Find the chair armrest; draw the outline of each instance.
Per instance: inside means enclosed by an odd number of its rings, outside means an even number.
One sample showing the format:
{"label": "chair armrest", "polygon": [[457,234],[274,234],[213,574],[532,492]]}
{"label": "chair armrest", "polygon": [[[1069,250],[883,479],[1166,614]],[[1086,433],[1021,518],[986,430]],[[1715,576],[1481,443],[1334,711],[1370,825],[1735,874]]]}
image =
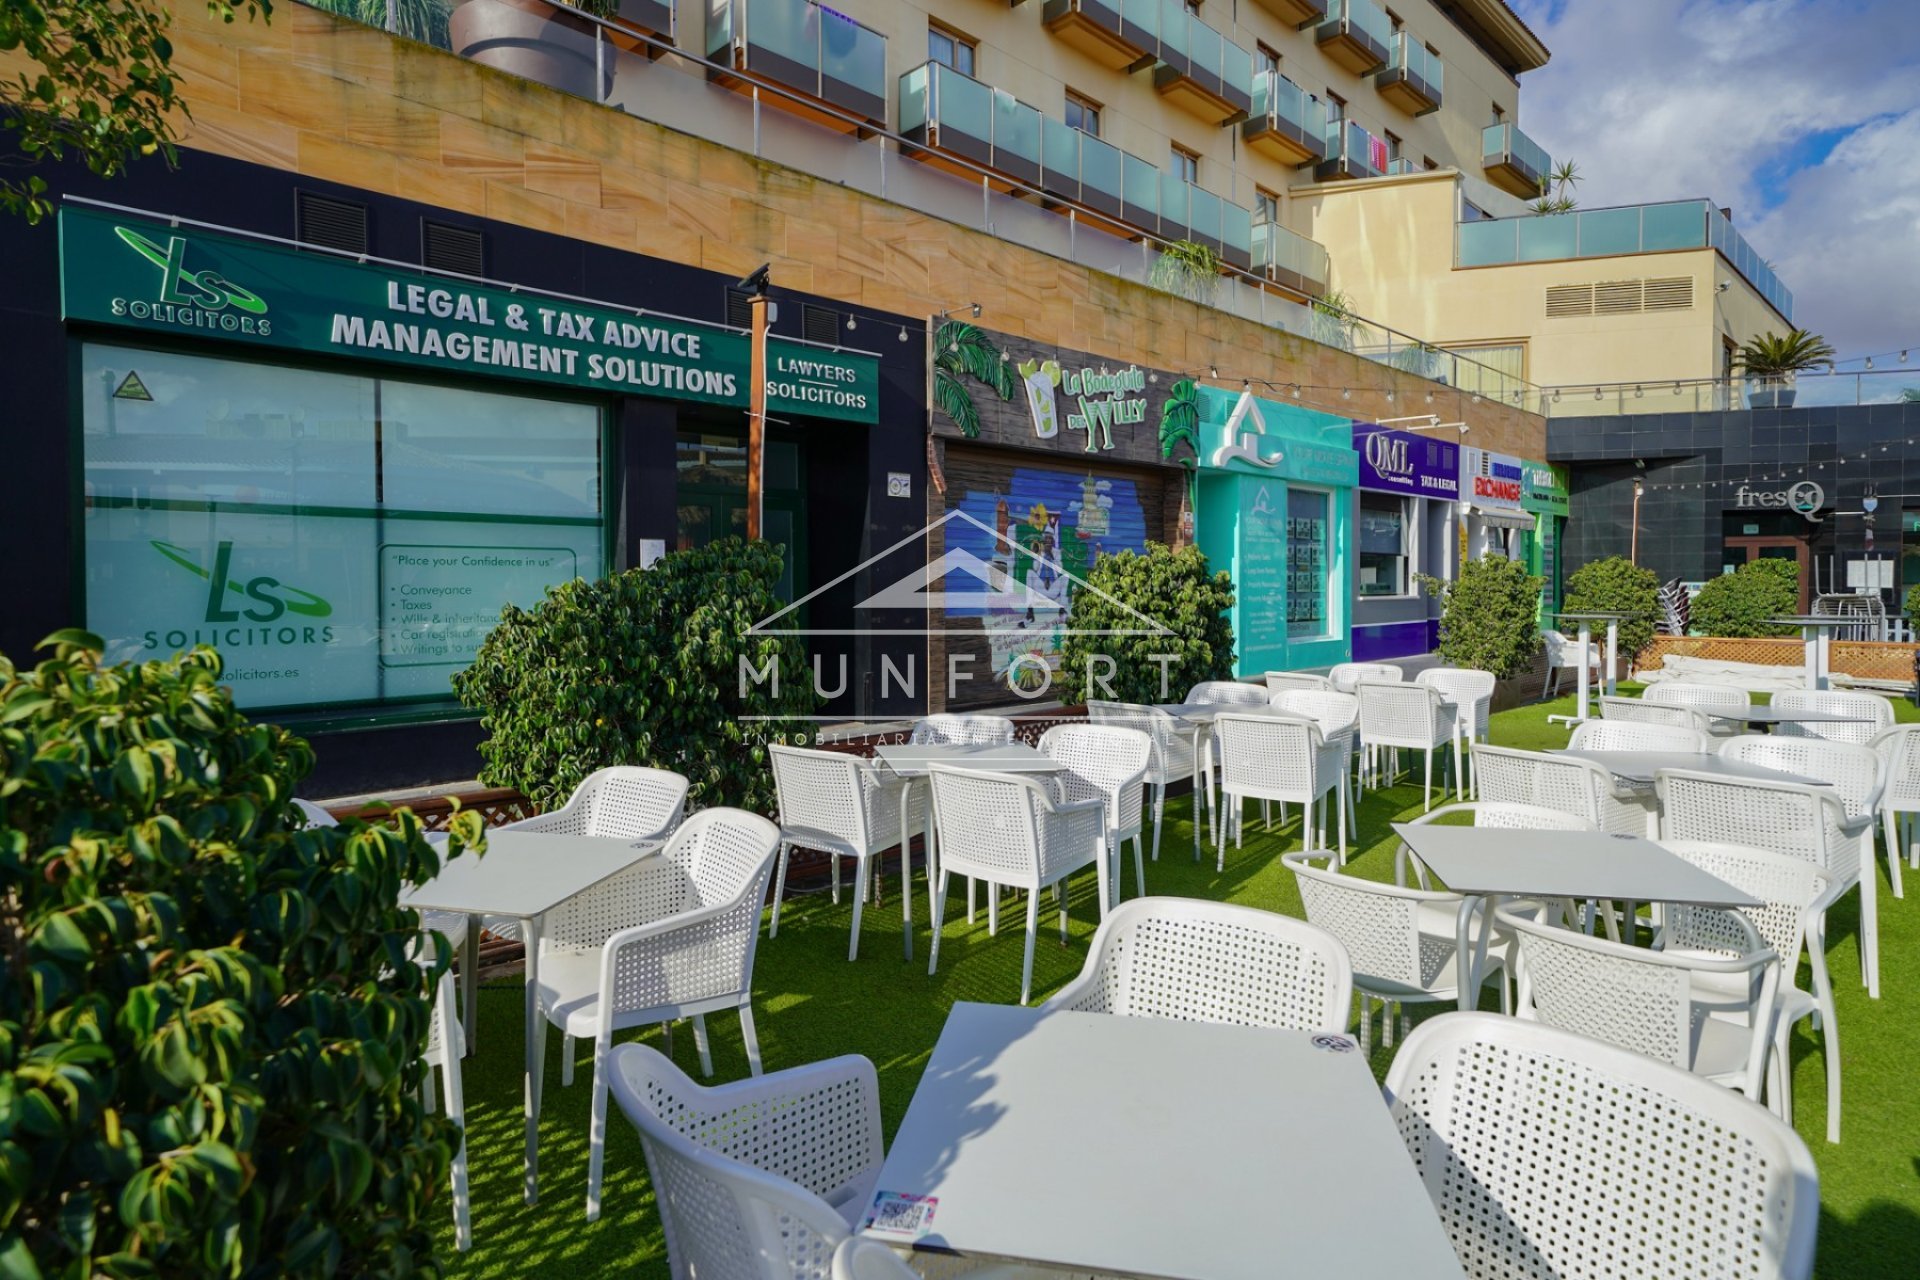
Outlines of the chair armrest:
{"label": "chair armrest", "polygon": [[1097,954],[1090,954],[1087,965],[1080,974],[1038,1007],[1041,1013],[1062,1011],[1096,1013],[1107,1013],[1109,1009],[1105,980],[1099,966]]}

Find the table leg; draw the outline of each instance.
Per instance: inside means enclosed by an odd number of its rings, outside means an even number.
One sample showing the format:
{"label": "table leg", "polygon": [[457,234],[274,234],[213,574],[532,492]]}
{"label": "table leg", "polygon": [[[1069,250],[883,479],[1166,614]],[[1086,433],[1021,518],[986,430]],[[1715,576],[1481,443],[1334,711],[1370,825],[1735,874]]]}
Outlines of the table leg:
{"label": "table leg", "polygon": [[1830,687],[1831,662],[1830,657],[1832,634],[1832,628],[1817,628],[1815,673],[1816,679],[1815,688],[1824,690]]}
{"label": "table leg", "polygon": [[1803,646],[1806,689],[1816,692],[1820,687],[1819,659],[1817,635],[1817,628],[1808,626],[1803,628]]}
{"label": "table leg", "polygon": [[1590,702],[1589,686],[1591,647],[1590,624],[1582,620],[1579,625],[1578,634],[1576,722],[1584,722],[1588,717]]}
{"label": "table leg", "polygon": [[539,1020],[544,1016],[539,1008],[538,965],[541,917],[522,918],[521,930],[525,948],[525,1054],[524,1099],[525,1125],[524,1198],[528,1205],[537,1204],[537,1155],[539,1098],[542,1068]]}
{"label": "table leg", "polygon": [[1605,691],[1608,696],[1614,696],[1616,692],[1618,665],[1618,620],[1609,619],[1607,625]]}
{"label": "table leg", "polygon": [[477,1038],[477,994],[481,923],[481,917],[469,914],[461,962],[464,1005],[462,1012],[462,1028],[464,1040],[464,1057],[470,1057],[474,1054]]}
{"label": "table leg", "polygon": [[904,792],[901,812],[900,841],[902,885],[903,943],[905,958],[911,962],[913,956],[912,913],[910,834],[907,819],[907,811]]}
{"label": "table leg", "polygon": [[[1118,845],[1114,832],[1108,829],[1101,837],[1102,842],[1096,866],[1098,891],[1100,902],[1100,919],[1104,921],[1114,904],[1113,885],[1113,863]],[[1067,886],[1062,883],[1063,905]]]}
{"label": "table leg", "polygon": [[1458,910],[1456,928],[1456,973],[1458,1004],[1461,1011],[1471,1011],[1477,1001],[1478,984],[1475,980],[1475,961],[1470,926],[1474,908],[1479,899],[1474,895],[1464,895]]}

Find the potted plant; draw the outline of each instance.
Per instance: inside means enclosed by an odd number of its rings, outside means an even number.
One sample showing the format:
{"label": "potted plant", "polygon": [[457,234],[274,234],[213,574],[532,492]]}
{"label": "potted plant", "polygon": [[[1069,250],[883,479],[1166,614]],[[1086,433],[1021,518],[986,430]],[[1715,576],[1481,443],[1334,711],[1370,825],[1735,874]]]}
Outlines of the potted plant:
{"label": "potted plant", "polygon": [[450,48],[449,23],[451,0],[390,0],[382,0],[308,0],[317,8],[372,26],[388,30],[397,35],[441,48]]}
{"label": "potted plant", "polygon": [[1833,369],[1834,350],[1821,336],[1794,327],[1784,336],[1770,332],[1748,340],[1735,354],[1734,367],[1759,384],[1748,396],[1750,408],[1791,408],[1797,392],[1790,382],[1796,373],[1820,369]]}
{"label": "potted plant", "polygon": [[[603,40],[594,19],[627,18],[648,29],[658,27],[658,21],[641,11],[659,8],[648,0],[580,0],[570,6],[539,0],[459,0],[448,23],[451,49],[460,56],[577,96],[603,102],[612,89],[616,59],[621,49],[636,47],[637,41],[619,39],[618,28],[607,29],[608,40]],[[445,0],[398,0],[410,4],[437,3]],[[384,5],[385,0],[359,0],[370,6]]]}
{"label": "potted plant", "polygon": [[1149,284],[1153,287],[1205,305],[1211,304],[1223,266],[1220,254],[1211,245],[1190,240],[1180,240],[1167,245],[1156,261],[1149,278]]}
{"label": "potted plant", "polygon": [[1351,352],[1355,350],[1360,322],[1354,314],[1351,300],[1343,291],[1333,290],[1311,301],[1309,338],[1320,344]]}

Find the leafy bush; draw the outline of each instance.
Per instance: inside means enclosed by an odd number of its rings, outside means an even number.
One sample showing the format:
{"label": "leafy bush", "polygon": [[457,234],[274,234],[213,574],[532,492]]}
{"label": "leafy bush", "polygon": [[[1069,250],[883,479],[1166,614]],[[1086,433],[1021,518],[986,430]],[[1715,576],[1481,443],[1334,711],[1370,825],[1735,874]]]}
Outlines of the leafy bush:
{"label": "leafy bush", "polygon": [[1536,614],[1544,579],[1528,573],[1522,564],[1495,554],[1465,563],[1453,583],[1445,584],[1427,575],[1418,575],[1424,590],[1440,594],[1443,603],[1439,629],[1439,654],[1449,665],[1484,670],[1504,679],[1526,673],[1542,644]]}
{"label": "leafy bush", "polygon": [[1712,637],[1778,637],[1798,634],[1796,627],[1767,626],[1765,619],[1794,614],[1799,611],[1798,564],[1789,560],[1759,559],[1740,566],[1734,573],[1709,580],[1694,597],[1691,616],[1692,628],[1696,633]]}
{"label": "leafy bush", "polygon": [[1903,613],[1910,626],[1920,630],[1920,584],[1908,589],[1903,601]]}
{"label": "leafy bush", "polygon": [[518,788],[543,807],[559,806],[590,772],[610,765],[649,765],[678,771],[690,780],[690,798],[697,807],[724,804],[770,813],[774,797],[764,742],[802,726],[779,718],[810,715],[819,704],[803,648],[795,635],[751,635],[750,628],[784,607],[775,590],[781,574],[781,550],[773,544],[730,537],[693,550],[670,553],[653,565],[590,582],[579,578],[555,587],[530,610],[508,605],[469,669],[453,677],[455,691],[466,705],[483,713],[482,782]]}
{"label": "leafy bush", "polygon": [[[1144,554],[1127,550],[1101,557],[1085,576],[1086,584],[1073,597],[1055,690],[1064,703],[1084,702],[1088,697],[1140,703],[1175,701],[1200,680],[1233,679],[1234,635],[1227,612],[1235,601],[1229,574],[1210,572],[1206,556],[1195,546],[1176,550],[1150,542]],[[1168,629],[1164,634],[1101,634],[1150,629],[1143,617]],[[1090,692],[1087,679],[1091,660],[1097,684]],[[1107,675],[1107,658],[1113,662],[1112,675]]]}
{"label": "leafy bush", "polygon": [[1634,615],[1620,621],[1617,630],[1620,651],[1624,659],[1639,654],[1651,641],[1659,611],[1659,579],[1652,570],[1634,565],[1624,557],[1612,556],[1585,564],[1568,576],[1562,607],[1567,612],[1618,612]]}
{"label": "leafy bush", "polygon": [[[415,964],[419,918],[396,904],[403,882],[433,876],[441,861],[405,810],[389,825],[306,829],[288,799],[313,762],[308,744],[277,726],[249,723],[217,683],[221,661],[211,648],[135,666],[102,667],[100,639],[71,630],[50,638],[53,656],[25,674],[0,657],[0,938],[7,960],[0,991],[0,1273],[10,1277],[402,1276],[437,1270],[432,1253],[458,1128],[425,1110],[420,1096],[435,970]],[[455,823],[454,854],[479,837],[477,813]]]}

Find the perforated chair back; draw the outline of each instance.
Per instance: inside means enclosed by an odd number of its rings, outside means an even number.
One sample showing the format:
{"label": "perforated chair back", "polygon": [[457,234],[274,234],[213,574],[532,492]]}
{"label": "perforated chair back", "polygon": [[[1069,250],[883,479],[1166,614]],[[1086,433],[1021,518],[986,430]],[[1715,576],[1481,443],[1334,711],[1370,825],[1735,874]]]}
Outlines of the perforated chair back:
{"label": "perforated chair back", "polygon": [[504,825],[502,829],[552,834],[632,839],[663,839],[673,832],[682,819],[689,787],[687,779],[673,771],[639,766],[610,766],[588,774],[562,808]]}
{"label": "perforated chair back", "polygon": [[1330,678],[1302,672],[1270,671],[1264,674],[1264,681],[1269,692],[1276,693],[1292,690],[1334,690],[1335,686]]}
{"label": "perforated chair back", "polygon": [[869,850],[876,840],[883,845],[898,838],[899,788],[882,786],[876,771],[867,761],[847,753],[774,745],[768,747],[775,780],[779,824],[791,839],[824,838],[857,853]]}
{"label": "perforated chair back", "polygon": [[1726,910],[1675,903],[1665,905],[1660,936],[1662,948],[1731,956],[1751,945],[1739,923],[1742,919],[1778,957],[1796,960],[1806,943],[1807,930],[1829,891],[1828,875],[1807,860],[1782,853],[1733,844],[1685,840],[1663,841],[1667,851],[1761,901],[1762,906],[1740,908],[1737,919]]}
{"label": "perforated chair back", "polygon": [[910,742],[915,745],[951,744],[956,745],[995,746],[1012,744],[1015,737],[1015,726],[1009,718],[990,715],[966,715],[941,713],[927,716],[916,722],[910,734]]}
{"label": "perforated chair back", "polygon": [[1471,749],[1477,793],[1481,799],[1545,807],[1585,818],[1601,830],[1644,835],[1646,828],[1645,810],[1616,797],[1610,773],[1596,763],[1585,759],[1475,743]]}
{"label": "perforated chair back", "polygon": [[1344,946],[1359,986],[1375,994],[1390,996],[1416,995],[1442,985],[1451,986],[1455,959],[1454,948],[1443,940],[1421,936],[1421,909],[1455,911],[1461,896],[1448,892],[1411,888],[1340,873],[1332,867],[1317,864],[1333,861],[1325,851],[1303,850],[1283,855],[1283,863],[1293,872],[1309,922],[1333,935]]}
{"label": "perforated chair back", "polygon": [[[1597,699],[1602,722],[1625,726],[1632,725],[1667,728],[1704,735],[1708,732],[1708,723],[1702,714],[1690,707],[1650,702],[1643,699],[1603,695]],[[1575,734],[1589,726],[1589,722],[1575,727]],[[1671,748],[1648,748],[1665,750]]]}
{"label": "perforated chair back", "polygon": [[865,1058],[848,1056],[704,1089],[650,1047],[629,1043],[613,1049],[609,1058],[610,1088],[619,1106],[640,1132],[675,1280],[829,1280],[834,1250],[851,1235],[841,1209],[866,1196],[884,1156],[874,1068]]}
{"label": "perforated chair back", "polygon": [[1196,704],[1225,705],[1267,705],[1271,696],[1270,691],[1264,686],[1229,680],[1215,680],[1196,683],[1189,691],[1184,701]]}
{"label": "perforated chair back", "polygon": [[1543,1280],[1614,1273],[1617,1268],[1670,1280],[1803,1280],[1811,1272],[1819,1212],[1817,1174],[1804,1141],[1771,1113],[1713,1083],[1619,1047],[1543,1025],[1490,1014],[1460,1013],[1431,1018],[1415,1029],[1391,1065],[1385,1086],[1390,1112],[1469,1280]]}
{"label": "perforated chair back", "polygon": [[1866,745],[1894,725],[1895,719],[1891,702],[1883,696],[1869,692],[1830,690],[1790,690],[1773,695],[1772,706],[1783,711],[1812,711],[1862,717],[1855,721],[1821,722],[1782,722],[1775,728],[1779,736],[1818,738],[1838,742]]}
{"label": "perforated chair back", "polygon": [[1438,691],[1426,685],[1360,680],[1352,688],[1359,701],[1361,738],[1370,747],[1382,746],[1425,749],[1451,742],[1454,730],[1454,713],[1447,710]]}
{"label": "perforated chair back", "polygon": [[955,769],[937,765],[930,769],[941,872],[974,877],[1009,886],[1035,889],[1092,860],[1092,851],[1105,830],[1104,806],[1084,811],[1056,804],[1034,777]]}
{"label": "perforated chair back", "polygon": [[1881,758],[1884,781],[1881,807],[1899,813],[1920,812],[1920,724],[1897,725],[1879,735],[1871,745]]}
{"label": "perforated chair back", "polygon": [[1722,758],[1821,780],[1843,801],[1847,814],[1854,817],[1873,815],[1883,789],[1886,768],[1884,758],[1870,746],[1825,739],[1772,734],[1743,736],[1720,743],[1718,753]]}
{"label": "perforated chair back", "polygon": [[1048,1009],[1313,1031],[1342,1031],[1348,1021],[1353,975],[1345,949],[1330,933],[1303,921],[1250,907],[1182,898],[1150,897],[1131,900],[1114,909],[1098,929],[1081,975],[1043,1006]]}
{"label": "perforated chair back", "polygon": [[1660,833],[1662,840],[1689,840],[1734,843],[1799,856],[1826,870],[1836,883],[1852,884],[1858,876],[1861,864],[1856,841],[1845,836],[1839,827],[1847,819],[1843,800],[1829,787],[1754,779],[1736,779],[1684,770],[1662,770],[1655,780],[1661,809]]}
{"label": "perforated chair back", "polygon": [[1353,693],[1356,685],[1363,681],[1382,683],[1399,683],[1404,681],[1405,674],[1402,668],[1392,664],[1370,663],[1341,663],[1331,666],[1329,678],[1338,691]]}
{"label": "perforated chair back", "polygon": [[1490,709],[1496,681],[1491,673],[1471,668],[1432,668],[1418,673],[1415,682],[1435,689],[1456,705],[1458,722],[1475,738],[1484,738],[1490,730]]}
{"label": "perforated chair back", "polygon": [[1221,757],[1221,789],[1232,796],[1303,803],[1313,801],[1337,783],[1344,760],[1344,747],[1336,742],[1330,749],[1317,723],[1222,713],[1214,722],[1214,733]]}
{"label": "perforated chair back", "polygon": [[[1737,687],[1674,681],[1668,681],[1648,686],[1640,701],[1651,704],[1688,707],[1709,716],[1709,732],[1720,734],[1744,732],[1744,721],[1736,719],[1751,711],[1751,701],[1748,692]],[[1715,715],[1734,717],[1726,720],[1712,720]]]}
{"label": "perforated chair back", "polygon": [[1359,718],[1359,699],[1354,695],[1327,689],[1312,689],[1283,690],[1272,695],[1271,704],[1275,708],[1311,718],[1320,725],[1324,737],[1331,739],[1357,733]]}
{"label": "perforated chair back", "polygon": [[1665,723],[1636,717],[1616,718],[1608,710],[1606,719],[1590,720],[1575,726],[1569,740],[1569,747],[1575,750],[1704,754],[1713,749],[1708,736],[1700,726],[1700,716],[1686,708],[1642,707],[1635,699],[1602,699],[1602,702],[1627,703],[1646,711],[1672,714],[1686,723]]}
{"label": "perforated chair back", "polygon": [[1154,705],[1088,700],[1088,715],[1092,724],[1132,729],[1147,735],[1153,744],[1147,777],[1149,783],[1162,784],[1191,778],[1195,770],[1195,730]]}
{"label": "perforated chair back", "polygon": [[1151,762],[1153,741],[1143,732],[1115,725],[1070,724],[1051,727],[1042,736],[1037,747],[1041,753],[1068,766],[1067,771],[1054,776],[1069,801],[1097,797],[1108,803],[1108,828],[1124,836],[1141,830],[1144,781]]}

